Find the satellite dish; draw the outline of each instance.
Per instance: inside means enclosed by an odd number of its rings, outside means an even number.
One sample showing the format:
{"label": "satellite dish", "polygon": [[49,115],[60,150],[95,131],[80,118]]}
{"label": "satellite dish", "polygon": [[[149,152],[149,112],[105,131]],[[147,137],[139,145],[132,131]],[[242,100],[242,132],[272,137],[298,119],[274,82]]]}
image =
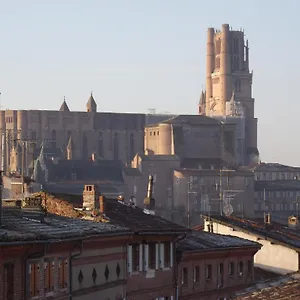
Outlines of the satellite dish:
{"label": "satellite dish", "polygon": [[233,208],[231,204],[227,204],[227,203],[223,205],[223,212],[228,218],[233,212]]}

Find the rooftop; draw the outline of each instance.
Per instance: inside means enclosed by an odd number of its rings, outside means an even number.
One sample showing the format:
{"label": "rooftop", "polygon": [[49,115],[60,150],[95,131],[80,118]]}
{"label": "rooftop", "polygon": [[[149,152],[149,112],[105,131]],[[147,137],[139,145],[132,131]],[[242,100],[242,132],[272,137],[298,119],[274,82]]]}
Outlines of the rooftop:
{"label": "rooftop", "polygon": [[[220,224],[245,232],[252,234],[260,238],[281,244],[299,251],[300,247],[300,231],[292,229],[285,225],[273,222],[269,225],[264,225],[262,220],[251,220],[243,219],[231,216],[232,217],[220,216],[210,216],[211,220]],[[271,217],[272,220],[272,214]]]}
{"label": "rooftop", "polygon": [[60,216],[49,214],[45,216],[42,221],[39,217],[34,217],[31,212],[21,211],[20,208],[15,207],[13,208],[3,208],[3,226],[0,230],[0,245],[2,244],[16,242],[32,242],[36,243],[50,240],[54,242],[58,242],[62,240],[77,239],[95,236],[100,234],[107,235],[116,235],[129,233],[129,229],[124,227],[106,223],[97,223],[79,219]]}
{"label": "rooftop", "polygon": [[216,251],[220,250],[236,248],[242,248],[247,247],[260,248],[261,246],[259,243],[236,237],[228,235],[223,235],[201,231],[194,231],[187,234],[185,238],[179,241],[178,246],[179,251],[207,251],[212,250]]}
{"label": "rooftop", "polygon": [[252,169],[256,171],[257,172],[264,172],[277,171],[284,172],[291,171],[295,171],[299,172],[300,171],[300,167],[289,166],[277,163],[266,163],[262,162],[259,164],[257,164],[250,167]]}
{"label": "rooftop", "polygon": [[237,293],[235,297],[232,297],[232,299],[239,300],[271,300],[269,299],[278,300],[289,299],[293,300],[300,299],[300,273],[295,273],[289,275],[280,277],[273,280],[266,281],[264,282],[260,282],[244,290]]}
{"label": "rooftop", "polygon": [[218,125],[222,123],[219,120],[205,116],[201,115],[178,115],[174,117],[173,117],[155,124],[145,126],[148,127],[158,126],[160,124],[182,124],[201,125]]}
{"label": "rooftop", "polygon": [[[188,229],[162,218],[156,215],[152,215],[143,209],[118,200],[105,198],[104,201],[104,214],[110,224],[123,227],[128,228],[135,233],[139,234],[148,233],[148,234],[156,234],[185,233],[189,231]],[[84,211],[78,211],[78,208],[82,207],[82,195],[64,195],[54,194],[52,195],[47,195],[47,210],[53,213],[78,218],[83,218],[89,215]],[[97,217],[93,221],[100,221]],[[64,206],[64,210],[60,208]]]}
{"label": "rooftop", "polygon": [[265,190],[270,191],[285,191],[285,190],[289,191],[293,190],[297,191],[300,190],[300,180],[296,179],[292,180],[283,180],[263,181],[256,181],[255,184],[255,190],[257,191],[261,191]]}

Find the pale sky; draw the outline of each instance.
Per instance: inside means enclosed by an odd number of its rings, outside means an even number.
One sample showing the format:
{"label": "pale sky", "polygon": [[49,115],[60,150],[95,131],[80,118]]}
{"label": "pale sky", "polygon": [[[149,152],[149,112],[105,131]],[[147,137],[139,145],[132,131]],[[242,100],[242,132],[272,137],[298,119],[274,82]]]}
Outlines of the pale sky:
{"label": "pale sky", "polygon": [[147,112],[149,108],[156,108],[156,112],[167,112],[179,114],[193,114],[197,112],[197,106],[201,90],[205,83],[205,63],[206,31],[208,27],[220,28],[223,23],[228,23],[235,29],[243,28],[250,43],[250,68],[254,71],[253,94],[256,100],[256,115],[258,119],[259,150],[263,161],[300,165],[300,143],[298,137],[300,101],[299,97],[300,43],[299,33],[300,21],[299,15],[300,5],[299,0],[253,0],[249,1],[237,0],[217,0],[211,1],[195,0],[44,0],[0,0],[0,79],[1,107],[7,109],[59,109],[65,95],[70,110],[84,110],[91,90],[98,104],[98,111],[133,112]]}

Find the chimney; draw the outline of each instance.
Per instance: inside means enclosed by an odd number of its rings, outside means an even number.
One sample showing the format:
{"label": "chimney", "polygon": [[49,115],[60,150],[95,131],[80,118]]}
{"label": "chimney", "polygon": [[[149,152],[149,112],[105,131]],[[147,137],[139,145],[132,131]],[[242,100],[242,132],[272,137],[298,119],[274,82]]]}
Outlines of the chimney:
{"label": "chimney", "polygon": [[91,157],[92,161],[96,162],[97,159],[96,154],[97,153],[93,152]]}
{"label": "chimney", "polygon": [[101,214],[104,214],[105,212],[105,199],[103,195],[99,196],[99,210]]}
{"label": "chimney", "polygon": [[271,223],[271,214],[269,213],[265,213],[264,216],[264,224],[266,225],[270,225]]}
{"label": "chimney", "polygon": [[25,213],[23,216],[28,218],[38,220],[42,222],[44,219],[46,212],[42,205],[42,197],[40,196],[36,196],[34,197],[25,197],[23,201],[22,202],[22,212]]}
{"label": "chimney", "polygon": [[288,216],[288,227],[294,229],[298,228],[299,226],[299,222],[298,217],[294,216],[290,216],[289,218]]}
{"label": "chimney", "polygon": [[98,209],[99,202],[98,199],[99,199],[98,190],[96,185],[86,185],[84,186],[83,197],[83,208],[87,210],[91,210]]}
{"label": "chimney", "polygon": [[152,197],[153,193],[153,175],[149,175],[148,184],[147,195],[145,199],[144,200],[144,208],[148,210],[153,210],[155,206],[155,199]]}

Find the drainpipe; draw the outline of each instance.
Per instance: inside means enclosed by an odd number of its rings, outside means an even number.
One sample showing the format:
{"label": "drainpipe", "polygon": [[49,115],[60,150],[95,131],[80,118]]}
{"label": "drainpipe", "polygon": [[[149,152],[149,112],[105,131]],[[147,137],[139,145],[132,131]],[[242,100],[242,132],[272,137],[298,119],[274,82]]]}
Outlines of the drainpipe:
{"label": "drainpipe", "polygon": [[80,252],[72,255],[70,255],[69,264],[69,294],[68,299],[71,300],[72,300],[72,295],[73,289],[72,280],[73,276],[71,275],[73,275],[72,268],[72,263],[73,259],[81,255],[83,251],[83,242],[81,239],[80,248]]}
{"label": "drainpipe", "polygon": [[29,255],[25,255],[24,259],[25,261],[25,272],[24,276],[25,280],[24,297],[24,299],[28,299],[28,284],[29,286],[28,277],[28,272],[27,274],[28,268],[28,260],[41,258],[45,256],[47,252],[48,248],[48,243],[43,245],[45,246],[44,247],[43,251],[35,253]]}
{"label": "drainpipe", "polygon": [[174,262],[173,263],[173,270],[175,285],[175,300],[178,300],[179,298],[179,294],[178,277],[178,270],[179,264],[181,260],[181,254],[180,256],[178,255],[177,257],[176,247],[176,243],[185,238],[186,237],[186,233],[185,235],[176,239],[174,239],[173,244],[173,259],[175,258]]}

